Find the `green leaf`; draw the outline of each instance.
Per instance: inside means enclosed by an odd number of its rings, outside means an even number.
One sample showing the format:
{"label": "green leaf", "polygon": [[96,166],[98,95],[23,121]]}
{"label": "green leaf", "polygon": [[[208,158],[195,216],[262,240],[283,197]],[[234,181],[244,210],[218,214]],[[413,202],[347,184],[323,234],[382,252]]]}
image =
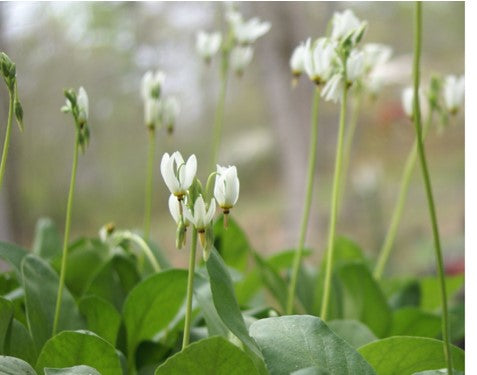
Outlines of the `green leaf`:
{"label": "green leaf", "polygon": [[83,365],[91,366],[103,375],[118,375],[123,373],[121,367],[119,357],[114,347],[106,341],[93,333],[86,331],[63,331],[46,342],[39,356],[36,367],[37,371],[41,373],[44,368],[62,368]]}
{"label": "green leaf", "polygon": [[381,337],[386,335],[390,327],[392,320],[392,316],[390,308],[383,293],[371,274],[368,268],[362,263],[349,263],[342,266],[338,269],[338,276],[343,286],[344,299],[343,300],[343,314],[345,319],[356,319],[366,324],[373,332],[376,336]]}
{"label": "green leaf", "polygon": [[114,306],[105,300],[97,296],[91,295],[82,298],[79,302],[79,309],[82,315],[86,318],[88,330],[92,331],[110,343],[115,346],[116,341],[121,321],[121,316]]}
{"label": "green leaf", "polygon": [[37,221],[33,243],[33,253],[39,256],[44,259],[49,260],[61,255],[62,245],[60,234],[54,222],[49,218],[41,218]]}
{"label": "green leaf", "polygon": [[[296,251],[296,249],[290,249],[284,250],[273,254],[265,260],[267,263],[276,270],[278,271],[283,269],[287,269],[292,267]],[[307,249],[303,249],[303,259],[311,255],[312,253],[311,249],[305,248]]]}
{"label": "green leaf", "polygon": [[0,374],[5,375],[37,375],[34,369],[27,363],[20,359],[14,357],[4,356],[0,356]]}
{"label": "green leaf", "polygon": [[390,306],[394,309],[399,309],[405,307],[419,307],[421,299],[421,289],[418,280],[412,280],[406,282],[390,296],[389,301]]}
{"label": "green leaf", "polygon": [[420,309],[412,307],[408,307],[397,310],[393,314],[393,322],[389,336],[415,336],[437,338],[441,332],[441,318],[434,314],[423,311]]}
{"label": "green leaf", "polygon": [[209,259],[206,264],[210,279],[213,301],[218,314],[224,323],[228,328],[234,334],[253,352],[259,357],[261,357],[258,347],[254,340],[250,337],[234,293],[232,281],[227,271],[226,266],[220,256],[215,249],[212,249]]}
{"label": "green leaf", "polygon": [[319,318],[307,315],[294,315],[263,319],[252,324],[250,328],[250,334],[258,343],[264,356],[267,367],[272,375],[287,375],[294,371],[309,367],[317,367],[328,372],[332,375],[347,375],[376,374],[371,367],[352,347],[339,337]]}
{"label": "green leaf", "polygon": [[[55,312],[55,308],[58,290],[59,279],[57,275],[49,265],[49,264],[34,254],[30,254],[25,257],[22,263],[22,270],[24,283],[25,295],[26,312],[28,323],[32,337],[38,352],[40,351],[46,341],[51,337]],[[84,322],[80,315],[78,308],[74,299],[65,286],[63,292],[61,310],[58,325],[58,331],[69,329],[79,329],[84,328]]]}
{"label": "green leaf", "polygon": [[142,340],[150,340],[155,341],[155,338],[162,329],[166,328],[176,315],[183,304],[185,299],[187,286],[187,271],[176,269],[170,269],[153,275],[139,283],[131,292],[128,296],[124,304],[123,315],[127,333],[127,340],[128,356],[130,363],[130,367],[134,362],[134,357],[137,346]]}
{"label": "green leaf", "polygon": [[360,322],[355,320],[334,320],[327,323],[329,328],[333,330],[337,335],[343,339],[354,348],[356,349],[364,345],[378,339],[373,333],[367,326]]}
{"label": "green leaf", "polygon": [[[437,277],[429,277],[423,279],[420,281],[421,291],[421,303],[420,307],[425,310],[433,311],[441,308],[441,301],[440,282]],[[446,289],[449,302],[457,292],[461,289],[464,284],[464,275],[459,275],[455,276],[449,276],[445,277]]]}
{"label": "green leaf", "polygon": [[190,375],[221,375],[225,374],[230,375],[259,375],[251,359],[241,350],[237,347],[221,337],[211,337],[191,344],[187,348],[171,357],[163,364],[156,369],[155,375],[181,375],[185,374]]}
{"label": "green leaf", "polygon": [[97,370],[89,366],[81,365],[79,366],[75,366],[67,368],[46,368],[44,369],[45,375],[101,375]]}
{"label": "green leaf", "polygon": [[321,369],[317,367],[307,367],[309,368],[305,368],[292,372],[291,375],[328,375],[330,374],[327,370]]}
{"label": "green leaf", "polygon": [[123,302],[128,294],[140,280],[140,277],[135,265],[131,259],[123,255],[118,254],[113,257],[99,269],[92,279],[90,284],[86,290],[85,295],[95,294],[111,303],[120,311],[122,310]]}
{"label": "green leaf", "polygon": [[21,279],[21,263],[24,257],[28,254],[28,250],[27,250],[16,245],[0,241],[0,257],[9,263],[14,269],[18,277],[19,282]]}
{"label": "green leaf", "polygon": [[239,226],[234,219],[229,217],[228,222],[228,227],[224,229],[223,216],[222,216],[214,223],[214,243],[215,247],[227,265],[241,271],[245,271],[248,264],[248,257],[251,250],[251,247],[247,238],[243,230]]}
{"label": "green leaf", "polygon": [[5,352],[7,355],[19,358],[27,362],[32,365],[34,365],[36,361],[37,357],[37,353],[32,339],[28,331],[23,324],[15,319],[13,319],[8,330],[5,342]]}
{"label": "green leaf", "polygon": [[7,335],[7,331],[9,327],[13,317],[13,306],[11,302],[1,297],[0,298],[0,354],[5,354],[4,347],[5,340]]}
{"label": "green leaf", "polygon": [[[439,340],[428,338],[401,336],[396,336],[373,342],[357,349],[363,356],[374,368],[379,375],[410,375],[416,372],[425,370],[440,369],[446,367],[444,352],[443,342]],[[451,349],[454,367],[458,370],[464,370],[464,352],[458,347],[452,346]]]}

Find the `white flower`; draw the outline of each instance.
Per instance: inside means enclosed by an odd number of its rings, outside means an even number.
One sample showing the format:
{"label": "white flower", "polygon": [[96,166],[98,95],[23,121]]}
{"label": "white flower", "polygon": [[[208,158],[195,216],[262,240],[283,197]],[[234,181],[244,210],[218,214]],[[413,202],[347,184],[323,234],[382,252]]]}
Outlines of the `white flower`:
{"label": "white flower", "polygon": [[459,109],[464,99],[465,85],[465,79],[463,75],[459,77],[453,76],[455,75],[451,75],[446,77],[444,82],[443,93],[445,105],[448,111],[452,113],[456,113]]}
{"label": "white flower", "polygon": [[227,210],[235,206],[239,196],[240,185],[239,180],[237,176],[237,170],[235,166],[223,167],[217,165],[217,176],[215,182],[214,191],[214,195],[217,202],[222,209]]}
{"label": "white flower", "polygon": [[150,127],[154,127],[159,118],[159,102],[157,99],[149,97],[150,98],[144,99],[144,118],[146,126]]}
{"label": "white flower", "polygon": [[[181,220],[181,205],[183,205],[183,207],[187,206],[187,197],[185,197],[183,202],[179,202],[177,198],[174,194],[171,194],[168,201],[168,204],[171,215],[176,223],[179,224]],[[183,216],[184,226],[188,226],[189,222],[185,216]]]}
{"label": "white flower", "polygon": [[325,81],[328,79],[332,69],[332,63],[335,56],[335,44],[326,38],[321,38],[312,43],[309,37],[305,44],[304,61],[304,68],[310,79],[316,83],[320,83]]}
{"label": "white flower", "polygon": [[353,38],[355,39],[360,34],[366,23],[359,20],[354,14],[351,10],[348,9],[340,13],[340,12],[334,13],[332,20],[332,27],[331,38],[334,40],[339,41],[347,37],[354,32]]}
{"label": "white flower", "polygon": [[331,100],[336,103],[341,97],[343,92],[345,83],[344,82],[343,76],[340,72],[332,76],[327,82],[324,88],[323,88],[321,96],[327,101]]}
{"label": "white flower", "polygon": [[236,40],[240,44],[250,44],[256,41],[260,37],[267,33],[271,29],[271,24],[268,22],[262,22],[257,18],[253,18],[245,22],[242,17],[241,14],[235,11],[227,13],[227,19],[229,22]]}
{"label": "white flower", "polygon": [[184,163],[184,159],[180,153],[176,150],[170,157],[168,153],[164,154],[160,164],[161,173],[165,182],[171,193],[181,200],[193,182],[197,169],[197,161],[195,155],[191,155],[187,161],[187,163]]}
{"label": "white flower", "polygon": [[174,125],[175,121],[178,116],[180,112],[180,105],[176,97],[170,96],[165,98],[161,101],[160,110],[162,118],[162,122],[167,126],[170,127]]}
{"label": "white flower", "polygon": [[363,46],[365,71],[369,72],[373,70],[378,66],[382,65],[388,62],[392,54],[392,48],[388,46],[383,44],[373,43],[368,43]]}
{"label": "white flower", "polygon": [[364,53],[353,50],[348,58],[346,62],[347,76],[347,80],[349,84],[359,79],[362,75],[364,71]]}
{"label": "white flower", "polygon": [[[408,87],[402,91],[402,103],[403,109],[405,113],[409,118],[413,117],[414,102],[413,101],[414,95],[414,91],[413,87]],[[420,88],[419,93],[419,100],[421,112],[422,117],[426,118],[429,113],[429,106],[423,91]]]}
{"label": "white flower", "polygon": [[194,204],[193,214],[188,207],[184,207],[184,215],[186,219],[194,225],[198,232],[204,232],[206,227],[210,224],[215,214],[216,210],[216,203],[214,198],[212,198],[207,210],[206,205],[201,195],[199,195]]}
{"label": "white flower", "polygon": [[251,61],[253,57],[253,48],[250,46],[237,46],[232,49],[230,56],[230,63],[231,69],[235,72],[240,75],[242,74],[245,68]]}
{"label": "white flower", "polygon": [[157,71],[154,73],[151,71],[147,71],[144,75],[142,79],[141,87],[141,91],[143,99],[145,100],[148,98],[159,98],[161,91],[162,86],[165,80],[165,74],[161,71]]}
{"label": "white flower", "polygon": [[208,33],[203,31],[199,31],[197,35],[196,42],[196,49],[199,55],[204,59],[208,60],[217,53],[221,45],[222,37],[220,32]]}
{"label": "white flower", "polygon": [[294,50],[290,59],[290,66],[292,73],[294,76],[298,76],[302,74],[305,69],[304,63],[305,61],[305,57],[306,49],[304,43],[299,44]]}
{"label": "white flower", "polygon": [[88,96],[84,88],[80,87],[78,92],[77,99],[77,104],[79,111],[78,117],[78,121],[83,124],[87,122],[88,121],[89,113],[89,103]]}

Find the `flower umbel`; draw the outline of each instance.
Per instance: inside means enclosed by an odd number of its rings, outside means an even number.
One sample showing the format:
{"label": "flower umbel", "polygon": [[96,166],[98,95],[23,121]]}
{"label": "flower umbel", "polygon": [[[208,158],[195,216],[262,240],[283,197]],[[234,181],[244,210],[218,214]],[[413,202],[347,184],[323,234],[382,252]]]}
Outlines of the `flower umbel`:
{"label": "flower umbel", "polygon": [[195,155],[191,155],[186,164],[181,154],[177,151],[170,156],[168,153],[164,153],[161,163],[160,169],[165,182],[171,193],[180,201],[183,199],[192,183],[197,170],[197,161]]}

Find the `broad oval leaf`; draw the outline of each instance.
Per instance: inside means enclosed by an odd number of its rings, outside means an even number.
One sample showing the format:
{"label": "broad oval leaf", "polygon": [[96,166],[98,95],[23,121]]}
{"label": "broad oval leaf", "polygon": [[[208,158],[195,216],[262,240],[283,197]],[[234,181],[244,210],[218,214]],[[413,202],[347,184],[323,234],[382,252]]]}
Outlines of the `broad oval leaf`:
{"label": "broad oval leaf", "polygon": [[61,368],[85,365],[95,368],[101,375],[118,375],[123,373],[118,355],[114,347],[106,341],[93,333],[86,331],[63,331],[46,342],[39,356],[36,366],[36,370],[41,374],[44,368]]}
{"label": "broad oval leaf", "polygon": [[144,340],[154,340],[155,336],[170,323],[177,314],[185,299],[187,284],[187,271],[176,269],[170,269],[153,275],[139,283],[129,294],[124,304],[123,315],[127,333],[127,340],[128,356],[131,367],[137,345]]}
{"label": "broad oval leaf", "polygon": [[414,336],[436,338],[438,337],[441,331],[441,319],[438,315],[423,311],[421,309],[412,307],[408,307],[397,310],[393,314],[393,321],[391,329],[390,336]]}
{"label": "broad oval leaf", "polygon": [[205,375],[241,375],[245,374],[250,375],[257,375],[259,374],[250,358],[240,349],[225,339],[217,336],[198,341],[190,345],[185,349],[166,360],[167,361],[156,369],[155,375]]}
{"label": "broad oval leaf", "polygon": [[54,222],[49,218],[45,217],[39,219],[36,224],[35,233],[33,244],[33,253],[39,256],[44,259],[49,260],[61,255],[62,243],[61,239],[60,234]]}
{"label": "broad oval leaf", "polygon": [[[444,343],[439,340],[428,338],[404,336],[395,336],[370,343],[358,349],[363,356],[374,368],[379,375],[411,375],[416,372],[427,370],[440,369],[446,367],[443,347]],[[453,366],[458,370],[464,370],[464,352],[458,347],[452,346],[451,349],[453,361]]]}
{"label": "broad oval leaf", "polygon": [[358,321],[354,320],[334,320],[327,323],[328,327],[332,329],[337,335],[343,339],[354,348],[356,349],[366,344],[378,339],[368,327],[362,323]]}
{"label": "broad oval leaf", "polygon": [[[29,327],[31,332],[32,338],[38,352],[40,351],[46,341],[51,337],[52,333],[56,302],[58,291],[59,279],[57,275],[49,265],[44,260],[33,254],[29,254],[24,259],[22,263],[22,271],[24,283],[26,312]],[[81,329],[85,326],[74,299],[66,287],[64,287],[63,291],[60,315],[58,323],[58,331]]]}
{"label": "broad oval leaf", "polygon": [[92,295],[83,297],[79,302],[79,309],[81,313],[86,319],[88,329],[103,338],[114,346],[115,345],[121,321],[121,316],[114,306],[107,301],[97,296]]}
{"label": "broad oval leaf", "polygon": [[249,332],[259,345],[264,356],[267,367],[272,375],[287,375],[294,371],[309,367],[317,367],[328,372],[332,375],[371,375],[376,373],[360,354],[347,343],[339,337],[319,318],[307,315],[294,315],[263,319],[252,324]]}
{"label": "broad oval leaf", "polygon": [[29,332],[24,325],[17,320],[13,319],[8,330],[5,342],[5,354],[21,359],[27,362],[31,365],[35,364],[38,355],[36,349]]}
{"label": "broad oval leaf", "polygon": [[44,371],[45,375],[101,375],[97,370],[89,366],[81,365],[79,366],[75,366],[67,368],[45,368]]}
{"label": "broad oval leaf", "polygon": [[356,319],[366,324],[373,332],[377,337],[384,337],[390,329],[392,318],[391,310],[383,293],[367,267],[363,263],[346,263],[338,269],[338,277],[343,287],[343,317],[346,319]]}
{"label": "broad oval leaf", "polygon": [[37,375],[34,369],[26,362],[20,359],[14,357],[4,356],[0,356],[0,374],[5,375]]}
{"label": "broad oval leaf", "polygon": [[0,257],[6,261],[12,266],[16,273],[19,281],[21,280],[21,263],[24,257],[29,254],[27,250],[14,244],[4,242],[0,241]]}
{"label": "broad oval leaf", "polygon": [[227,228],[224,228],[223,215],[214,223],[214,243],[215,247],[224,260],[227,265],[241,271],[245,271],[247,267],[249,254],[251,250],[251,246],[244,231],[240,227],[233,218],[229,218]]}

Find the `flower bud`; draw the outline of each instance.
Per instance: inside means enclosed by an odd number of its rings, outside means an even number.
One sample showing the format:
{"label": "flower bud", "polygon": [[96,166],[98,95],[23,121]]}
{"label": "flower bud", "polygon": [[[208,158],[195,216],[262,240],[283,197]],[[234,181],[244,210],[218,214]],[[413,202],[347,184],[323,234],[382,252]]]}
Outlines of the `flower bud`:
{"label": "flower bud", "polygon": [[187,226],[184,221],[179,221],[176,232],[176,248],[178,249],[182,249],[186,242],[186,236]]}
{"label": "flower bud", "polygon": [[20,102],[17,98],[15,98],[14,103],[14,110],[17,123],[20,130],[23,131],[24,127],[23,126],[23,110],[22,106]]}

